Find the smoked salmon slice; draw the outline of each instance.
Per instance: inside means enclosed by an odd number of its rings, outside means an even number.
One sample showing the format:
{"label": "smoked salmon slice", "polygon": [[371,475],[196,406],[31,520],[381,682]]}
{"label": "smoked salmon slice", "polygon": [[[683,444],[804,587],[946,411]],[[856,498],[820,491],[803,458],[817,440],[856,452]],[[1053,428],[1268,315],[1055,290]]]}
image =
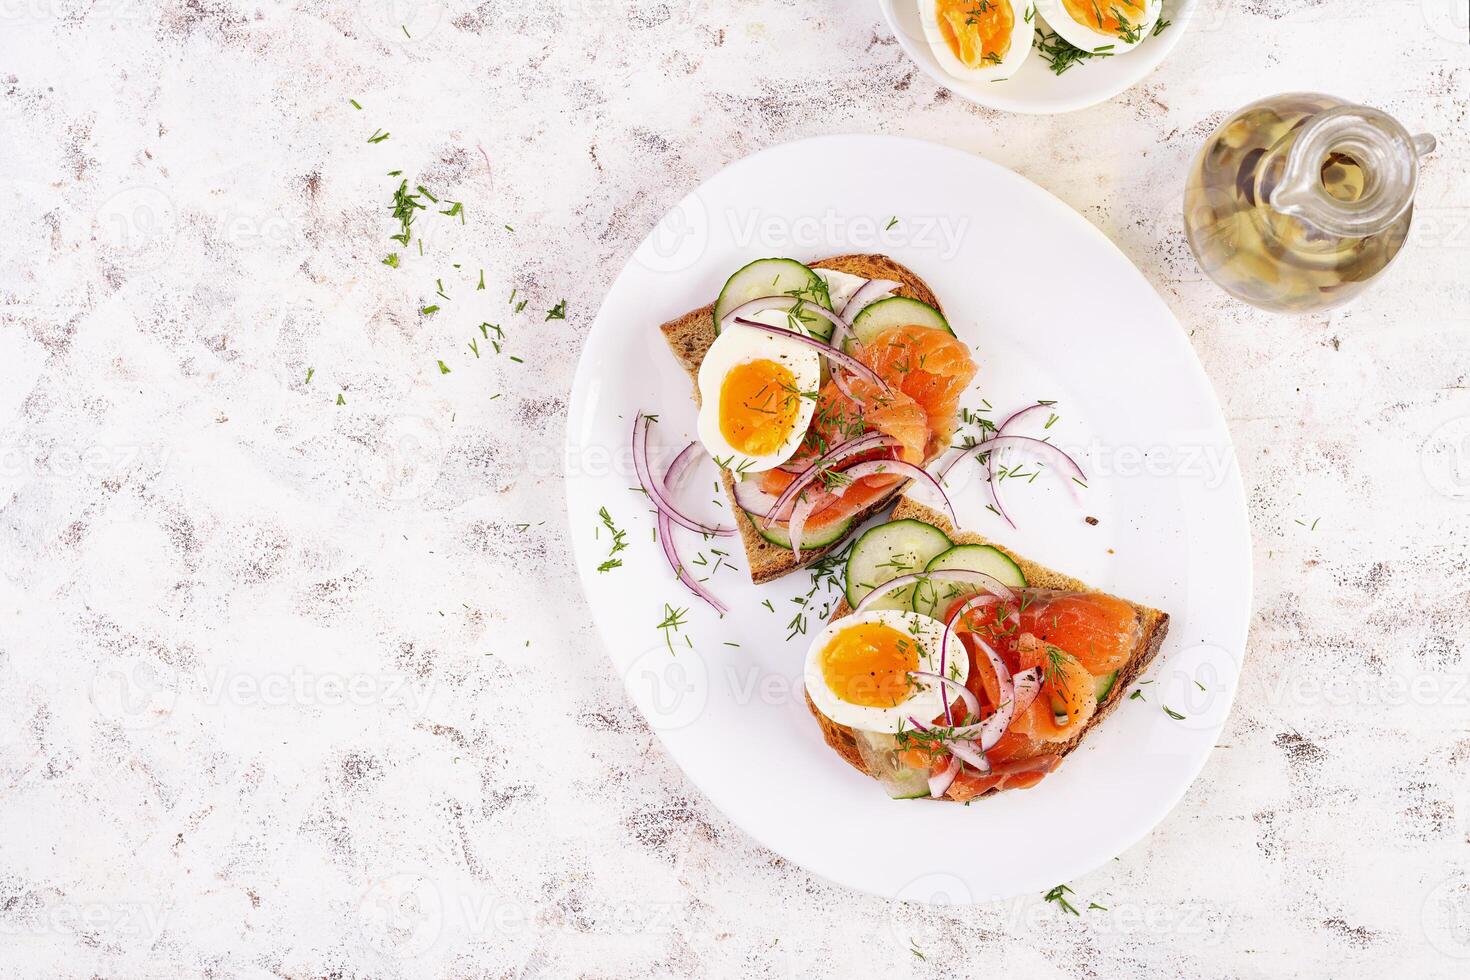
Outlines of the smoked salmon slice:
{"label": "smoked salmon slice", "polygon": [[[1072,593],[1034,590],[1022,592],[1016,607],[998,603],[970,611],[956,626],[970,658],[971,670],[967,684],[989,711],[993,711],[999,695],[998,681],[987,657],[983,656],[974,642],[976,636],[991,645],[1013,672],[1039,667],[1045,680],[1041,692],[1027,710],[1014,719],[1006,736],[991,751],[1001,759],[1023,759],[1047,754],[1046,744],[1068,741],[1089,722],[1097,708],[1094,679],[1122,668],[1139,640],[1142,627],[1134,608],[1119,599],[1100,593]],[[969,596],[955,598],[945,614],[952,617]]]}
{"label": "smoked salmon slice", "polygon": [[928,419],[929,438],[926,444],[926,455],[932,456],[949,443],[956,426],[955,422],[960,398],[975,376],[977,366],[966,345],[945,331],[913,325],[900,325],[887,328],[859,351],[858,357],[892,386],[900,390],[923,409]]}
{"label": "smoked salmon slice", "polygon": [[1076,657],[1058,647],[1043,642],[1030,633],[1021,633],[1015,644],[1022,669],[1040,668],[1045,679],[1039,695],[1022,715],[1013,721],[1012,730],[1044,742],[1066,741],[1083,729],[1095,712],[1097,704],[1092,675]]}
{"label": "smoked salmon slice", "polygon": [[1134,608],[1121,600],[1102,594],[1057,594],[1040,594],[1020,611],[1021,631],[1033,634],[1043,643],[1056,646],[1074,657],[1093,675],[1104,675],[1121,668],[1141,637],[1142,625]]}
{"label": "smoked salmon slice", "polygon": [[1033,756],[992,763],[991,773],[982,774],[967,769],[961,772],[950,786],[946,794],[951,799],[964,802],[993,789],[1024,789],[1034,786],[1060,765],[1062,757],[1055,753],[1044,753]]}

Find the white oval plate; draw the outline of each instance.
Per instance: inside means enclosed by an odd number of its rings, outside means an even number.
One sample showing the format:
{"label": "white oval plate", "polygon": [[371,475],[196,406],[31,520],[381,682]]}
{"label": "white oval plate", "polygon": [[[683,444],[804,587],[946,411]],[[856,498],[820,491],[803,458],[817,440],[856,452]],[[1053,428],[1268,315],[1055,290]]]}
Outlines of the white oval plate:
{"label": "white oval plate", "polygon": [[[1164,0],[1162,18],[1170,21],[1170,26],[1158,35],[1146,39],[1133,50],[1117,57],[1095,59],[1072,67],[1058,77],[1034,50],[1013,78],[996,82],[969,82],[952,76],[942,68],[924,36],[916,0],[877,0],[886,21],[907,54],[931,79],[972,103],[994,109],[1031,114],[1057,114],[1085,108],[1107,101],[1145,77],[1168,56],[1196,15],[1197,0]],[[1024,11],[1033,0],[1012,0]]]}
{"label": "white oval plate", "polygon": [[[1175,318],[1139,273],[1101,233],[1051,195],[1006,169],[952,148],[895,137],[834,135],[782,145],[735,163],[705,182],[662,219],[615,281],[586,341],[572,392],[566,449],[568,506],[576,559],[595,622],[630,695],[689,778],[736,823],[771,850],[829,879],[879,895],[936,902],[971,902],[1045,891],[1109,860],[1159,822],[1198,774],[1228,714],[1243,652],[1250,602],[1250,550],[1243,495],[1227,430],[1209,384]],[[675,529],[682,556],[733,610],[722,620],[675,581],[652,537],[654,520],[631,467],[630,426],[639,409],[661,416],[652,436],[662,470],[696,430],[690,381],[667,350],[658,324],[712,301],[730,273],[757,256],[786,255],[809,260],[847,252],[885,252],[924,276],[982,365],[967,405],[989,399],[997,414],[1039,398],[1057,400],[1053,439],[1077,452],[1092,484],[1077,503],[1064,481],[1048,476],[1006,494],[1020,529],[1010,531],[985,509],[984,486],[975,480],[955,493],[961,522],[1095,585],[1170,612],[1173,624],[1141,700],[1126,701],[1039,787],[962,805],[894,800],[827,749],[804,701],[800,677],[808,639],[824,621],[811,609],[806,634],[787,641],[787,625],[811,583],[806,572],[761,587],[750,585],[738,540],[707,541]],[[715,468],[706,460],[681,498],[712,519],[727,513],[713,504]],[[597,516],[602,506],[627,534],[621,567],[598,573],[613,540]],[[680,630],[659,631],[666,604],[689,610]],[[712,547],[728,552],[738,569],[719,568]]]}

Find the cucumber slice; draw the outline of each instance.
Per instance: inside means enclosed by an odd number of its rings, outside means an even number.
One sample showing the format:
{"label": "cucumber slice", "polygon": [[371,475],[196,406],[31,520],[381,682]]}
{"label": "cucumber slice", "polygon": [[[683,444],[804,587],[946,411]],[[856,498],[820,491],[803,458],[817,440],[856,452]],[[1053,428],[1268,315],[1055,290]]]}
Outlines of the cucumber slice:
{"label": "cucumber slice", "polygon": [[1103,702],[1108,696],[1112,690],[1117,680],[1117,670],[1108,674],[1094,677],[1094,684],[1096,699],[1099,703]]}
{"label": "cucumber slice", "polygon": [[[849,518],[824,528],[804,531],[802,546],[804,552],[832,544],[842,539],[852,527],[853,520]],[[791,546],[789,534],[786,529],[778,525],[767,528],[763,525],[763,515],[746,511],[747,515],[760,535],[767,541],[780,547],[790,550]]]}
{"label": "cucumber slice", "polygon": [[[1011,558],[997,548],[986,545],[958,545],[935,557],[926,565],[926,570],[963,569],[981,572],[992,576],[1004,584],[1013,588],[1024,588],[1027,584],[1023,571]],[[952,600],[968,591],[963,582],[921,582],[914,590],[912,608],[916,613],[938,618]]]}
{"label": "cucumber slice", "polygon": [[904,297],[889,297],[866,306],[853,321],[853,336],[845,346],[851,348],[853,341],[869,344],[880,332],[890,327],[901,325],[914,325],[941,330],[954,334],[944,317],[938,310],[920,301]]}
{"label": "cucumber slice", "polygon": [[[853,608],[877,587],[897,577],[923,569],[934,557],[950,549],[953,544],[942,531],[921,521],[906,519],[877,526],[868,531],[853,545],[846,569],[846,598]],[[912,587],[906,587],[877,601],[871,608],[909,610],[912,606]]]}
{"label": "cucumber slice", "polygon": [[[751,262],[733,274],[723,288],[713,308],[714,327],[718,333],[720,321],[732,310],[754,299],[774,295],[793,294],[792,306],[798,302],[817,303],[830,311],[831,303],[826,283],[807,266],[792,259],[770,258]],[[832,324],[826,319],[808,314],[804,317],[799,314],[809,333],[824,340],[831,335]]]}
{"label": "cucumber slice", "polygon": [[876,778],[893,799],[912,799],[930,796],[927,772],[902,764],[897,755],[897,738],[892,734],[854,731],[855,742],[865,766]]}

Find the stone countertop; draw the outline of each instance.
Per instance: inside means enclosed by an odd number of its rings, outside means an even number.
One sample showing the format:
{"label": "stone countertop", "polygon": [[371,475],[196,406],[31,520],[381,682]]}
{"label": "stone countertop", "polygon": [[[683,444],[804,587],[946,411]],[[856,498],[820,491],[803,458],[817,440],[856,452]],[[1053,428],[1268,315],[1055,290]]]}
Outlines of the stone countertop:
{"label": "stone countertop", "polygon": [[[1348,0],[1208,0],[1173,55],[1145,82],[1102,106],[1057,118],[982,111],[950,96],[913,68],[868,1],[846,0],[237,3],[232,0],[28,0],[0,5],[0,198],[11,229],[0,240],[0,976],[592,976],[1285,976],[1462,976],[1470,959],[1470,582],[1470,188],[1464,12],[1433,0],[1392,6],[1371,17]],[[1036,897],[983,908],[937,909],[869,898],[815,878],[750,841],[689,785],[629,703],[600,648],[570,565],[559,456],[571,373],[600,298],[647,229],[699,180],[762,146],[844,130],[915,135],[983,154],[1053,191],[1108,234],[1159,290],[1190,334],[1236,437],[1254,532],[1256,604],[1240,696],[1217,751],[1185,799],[1155,831],[1107,867],[1072,883],[1080,918]],[[1181,182],[1190,155],[1224,115],[1258,96],[1310,88],[1374,103],[1442,142],[1425,166],[1411,245],[1387,279],[1350,309],[1310,318],[1273,318],[1236,304],[1202,278],[1180,235]],[[430,249],[383,266],[394,170],[464,206],[465,220],[425,213],[416,225]]]}

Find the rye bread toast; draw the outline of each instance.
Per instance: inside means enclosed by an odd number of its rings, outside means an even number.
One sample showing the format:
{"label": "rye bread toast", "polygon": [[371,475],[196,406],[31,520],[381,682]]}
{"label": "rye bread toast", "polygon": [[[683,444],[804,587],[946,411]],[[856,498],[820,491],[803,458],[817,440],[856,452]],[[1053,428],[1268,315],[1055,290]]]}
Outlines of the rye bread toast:
{"label": "rye bread toast", "polygon": [[[1119,671],[1116,681],[1087,724],[1068,741],[1057,745],[1055,751],[1064,758],[1075,750],[1088,733],[1100,723],[1127,696],[1126,692],[1155,659],[1167,631],[1169,620],[1168,614],[1124,599],[1137,611],[1143,626],[1139,642],[1126,663]],[[903,497],[891,514],[893,520],[913,518],[943,530],[957,544],[980,544],[995,547],[1007,554],[1021,567],[1029,587],[1082,592],[1098,591],[1078,580],[1035,563],[978,534],[956,530],[942,513]],[[846,761],[866,775],[873,776],[863,762],[851,729],[833,722],[818,710],[808,694],[807,701],[809,709],[820,725],[825,742]],[[849,614],[851,609],[844,599],[838,602],[832,617],[833,621]],[[982,796],[994,795],[998,790],[991,790]]]}
{"label": "rye bread toast", "polygon": [[[792,551],[767,541],[735,501],[733,474],[722,469],[721,480],[742,541],[752,583],[761,584],[811,565],[844,544],[849,535],[825,547],[803,552],[802,561],[795,561]],[[943,312],[938,300],[924,281],[908,268],[885,256],[872,254],[850,254],[836,256],[809,263],[810,267],[834,270],[869,279],[886,279],[901,283],[894,295],[917,299]],[[694,387],[693,398],[699,403],[697,380],[699,367],[715,337],[712,304],[691,311],[662,325],[661,329],[674,356],[689,375]],[[862,522],[885,507],[908,485],[905,481],[888,494],[854,516],[851,528],[856,529]]]}

